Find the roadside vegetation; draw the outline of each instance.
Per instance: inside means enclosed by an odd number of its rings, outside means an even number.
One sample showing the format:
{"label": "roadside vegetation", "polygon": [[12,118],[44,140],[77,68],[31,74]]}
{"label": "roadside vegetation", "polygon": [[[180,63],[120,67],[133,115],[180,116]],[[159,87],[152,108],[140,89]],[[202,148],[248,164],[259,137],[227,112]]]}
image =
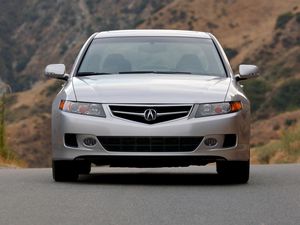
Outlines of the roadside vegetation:
{"label": "roadside vegetation", "polygon": [[17,159],[14,153],[11,151],[6,142],[5,129],[5,94],[2,94],[0,102],[0,167],[26,167],[26,164],[22,161]]}
{"label": "roadside vegetation", "polygon": [[[252,149],[253,156],[252,161],[256,163],[268,164],[271,163],[300,163],[300,123],[287,129],[283,129],[279,140],[273,140],[266,144]],[[291,121],[287,121],[287,123],[292,123]]]}

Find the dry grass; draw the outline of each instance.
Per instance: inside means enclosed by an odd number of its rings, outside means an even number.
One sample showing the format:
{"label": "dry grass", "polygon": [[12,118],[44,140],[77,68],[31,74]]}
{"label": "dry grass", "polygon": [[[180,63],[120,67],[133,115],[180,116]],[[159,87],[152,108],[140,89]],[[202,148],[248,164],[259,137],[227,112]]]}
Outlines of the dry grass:
{"label": "dry grass", "polygon": [[26,168],[27,166],[27,165],[24,161],[15,159],[5,159],[0,156],[0,168]]}
{"label": "dry grass", "polygon": [[21,107],[28,106],[28,107],[32,107],[42,101],[46,101],[44,100],[50,101],[43,95],[41,95],[41,93],[55,83],[55,80],[48,80],[45,82],[38,82],[34,85],[32,89],[16,94],[17,98],[17,102],[10,107],[10,108],[12,111]]}
{"label": "dry grass", "polygon": [[[6,128],[6,139],[8,145],[18,157],[27,162],[29,167],[41,167],[50,166],[51,152],[51,143],[50,139],[51,135],[50,130],[50,107],[53,96],[48,96],[47,91],[56,83],[53,79],[46,82],[39,82],[30,90],[24,92],[16,93],[16,99],[18,100],[9,107],[7,118],[9,122]],[[61,86],[57,84],[59,88]]]}
{"label": "dry grass", "polygon": [[[251,128],[251,146],[255,147],[267,144],[268,143],[272,140],[277,140],[281,137],[283,130],[285,130],[291,126],[298,122],[300,122],[300,110],[294,110],[296,111],[287,112],[280,114],[264,120],[259,120],[252,123]],[[294,123],[294,124],[290,124],[290,123]]]}
{"label": "dry grass", "polygon": [[253,163],[261,163],[265,164],[272,163],[300,163],[300,123],[287,129],[282,129],[281,131],[280,140],[272,140],[266,144],[252,149],[252,159],[251,157]]}

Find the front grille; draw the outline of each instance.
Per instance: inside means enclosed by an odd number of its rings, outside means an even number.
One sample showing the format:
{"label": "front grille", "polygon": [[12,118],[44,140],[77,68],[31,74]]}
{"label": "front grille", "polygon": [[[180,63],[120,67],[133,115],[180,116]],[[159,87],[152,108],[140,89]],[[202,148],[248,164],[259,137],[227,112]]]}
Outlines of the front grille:
{"label": "front grille", "polygon": [[97,137],[103,147],[108,151],[119,152],[185,152],[194,151],[200,144],[203,138],[204,137]]}
{"label": "front grille", "polygon": [[138,122],[149,124],[153,124],[172,120],[188,116],[191,111],[192,105],[140,105],[109,105],[110,109],[113,115],[121,118]]}

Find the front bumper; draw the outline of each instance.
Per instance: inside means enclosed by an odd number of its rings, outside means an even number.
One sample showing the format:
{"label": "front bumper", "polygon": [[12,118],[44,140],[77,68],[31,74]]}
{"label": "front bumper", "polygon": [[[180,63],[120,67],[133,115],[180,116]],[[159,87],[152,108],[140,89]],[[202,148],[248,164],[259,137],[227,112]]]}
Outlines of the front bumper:
{"label": "front bumper", "polygon": [[[150,125],[126,120],[114,117],[111,115],[107,105],[103,105],[107,117],[104,118],[80,115],[54,110],[52,117],[52,137],[53,159],[54,160],[94,159],[91,161],[99,161],[99,164],[112,164],[109,162],[119,162],[122,157],[130,159],[146,159],[162,157],[166,163],[172,157],[176,159],[181,158],[181,162],[185,160],[192,162],[196,159],[209,159],[208,162],[219,160],[231,160],[246,161],[250,159],[249,152],[250,120],[247,112],[241,111],[234,113],[222,115],[198,118],[186,118]],[[159,137],[161,136],[166,137],[204,137],[201,143],[194,151],[186,152],[110,152],[104,149],[100,142],[93,148],[88,148],[81,144],[77,147],[69,147],[65,145],[64,136],[67,133],[77,134],[79,142],[86,136],[108,136]],[[237,145],[227,148],[223,148],[220,144],[212,148],[207,146],[203,143],[206,137],[213,137],[222,142],[225,134],[236,134],[237,138]]]}

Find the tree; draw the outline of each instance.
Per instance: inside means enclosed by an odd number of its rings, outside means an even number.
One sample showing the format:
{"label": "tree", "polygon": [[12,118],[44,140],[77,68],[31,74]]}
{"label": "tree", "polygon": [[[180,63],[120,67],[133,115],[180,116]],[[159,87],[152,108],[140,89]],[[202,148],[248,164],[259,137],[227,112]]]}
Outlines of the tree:
{"label": "tree", "polygon": [[0,103],[0,152],[3,157],[7,158],[8,156],[8,154],[6,150],[5,141],[5,126],[4,122],[5,110],[5,94],[2,94],[1,100]]}
{"label": "tree", "polygon": [[3,93],[1,98],[0,105],[0,153],[2,156],[6,156],[5,141],[5,126],[4,122],[5,110],[5,93]]}
{"label": "tree", "polygon": [[6,145],[5,140],[5,100],[6,94],[7,92],[11,92],[10,86],[4,83],[2,83],[0,82],[0,121],[0,155],[6,159],[9,159],[10,155],[9,153],[10,153]]}

